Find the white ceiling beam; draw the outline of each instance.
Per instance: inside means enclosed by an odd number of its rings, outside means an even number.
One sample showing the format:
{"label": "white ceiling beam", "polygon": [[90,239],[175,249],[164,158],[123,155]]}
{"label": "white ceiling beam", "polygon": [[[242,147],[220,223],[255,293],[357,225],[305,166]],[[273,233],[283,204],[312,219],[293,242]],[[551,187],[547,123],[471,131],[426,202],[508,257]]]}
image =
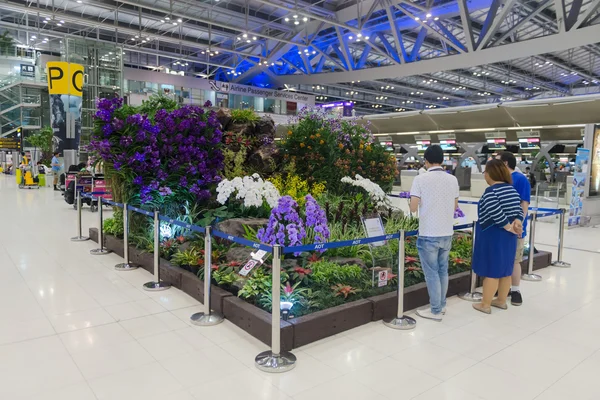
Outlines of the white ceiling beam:
{"label": "white ceiling beam", "polygon": [[[462,69],[488,64],[517,59],[548,53],[563,51],[572,48],[596,43],[600,34],[600,25],[593,25],[572,31],[555,34],[520,42],[513,43],[502,46],[483,49],[472,53],[464,53],[398,65],[387,66],[349,72],[342,72],[313,74],[310,79],[312,84],[326,84],[356,80],[368,80],[377,75],[378,79],[395,78],[439,72],[447,70]],[[278,76],[280,82],[288,84],[301,84],[308,83],[303,76]]]}

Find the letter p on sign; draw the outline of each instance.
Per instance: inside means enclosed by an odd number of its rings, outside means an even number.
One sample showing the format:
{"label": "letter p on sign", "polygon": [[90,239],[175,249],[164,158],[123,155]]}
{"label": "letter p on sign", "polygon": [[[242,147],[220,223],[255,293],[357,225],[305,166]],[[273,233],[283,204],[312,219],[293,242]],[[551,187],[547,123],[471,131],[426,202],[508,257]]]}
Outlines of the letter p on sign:
{"label": "letter p on sign", "polygon": [[47,74],[49,94],[54,95],[71,95],[81,97],[82,95],[84,79],[84,69],[83,65],[64,62],[47,62]]}

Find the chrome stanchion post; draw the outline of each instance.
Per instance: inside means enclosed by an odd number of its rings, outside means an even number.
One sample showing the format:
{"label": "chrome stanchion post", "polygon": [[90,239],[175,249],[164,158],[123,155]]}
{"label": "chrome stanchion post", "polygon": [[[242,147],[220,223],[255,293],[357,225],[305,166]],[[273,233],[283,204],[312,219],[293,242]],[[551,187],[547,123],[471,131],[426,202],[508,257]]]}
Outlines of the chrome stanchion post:
{"label": "chrome stanchion post", "polygon": [[207,225],[205,233],[205,248],[204,271],[204,312],[201,312],[193,314],[190,319],[192,324],[202,326],[211,326],[216,325],[222,322],[224,318],[221,314],[211,311],[210,302],[211,304],[211,285],[212,263],[212,248],[211,227]]}
{"label": "chrome stanchion post", "polygon": [[[99,243],[100,247],[96,249],[90,250],[90,254],[95,255],[105,255],[110,253],[111,251],[104,248],[103,220],[103,210],[102,203],[103,199],[99,194],[97,198],[98,204],[98,210],[99,220],[98,235]],[[92,201],[93,203],[93,196]]]}
{"label": "chrome stanchion post", "polygon": [[[471,277],[470,287],[469,291],[465,293],[461,293],[457,296],[461,299],[472,302],[481,302],[483,297],[481,293],[476,291],[477,285],[477,276],[474,272],[471,265],[471,272],[470,279]],[[472,254],[474,254],[475,248],[476,235],[476,231],[477,221],[474,221],[472,231]]]}
{"label": "chrome stanchion post", "polygon": [[533,211],[531,215],[531,222],[529,236],[530,234],[529,241],[528,270],[527,274],[522,274],[522,279],[528,281],[533,281],[537,282],[542,280],[541,276],[533,273],[533,268],[535,252],[535,231],[537,216],[537,211]]}
{"label": "chrome stanchion post", "polygon": [[383,320],[384,325],[390,328],[401,330],[409,330],[415,328],[416,324],[416,319],[404,315],[403,296],[404,298],[404,281],[405,259],[405,231],[401,230],[400,232],[398,258],[399,256],[398,267],[398,281],[397,298],[398,304],[396,317]]}
{"label": "chrome stanchion post", "polygon": [[168,289],[172,286],[171,285],[160,280],[160,226],[159,213],[157,209],[154,212],[154,276],[155,280],[148,282],[143,285],[144,290],[151,291],[160,291]]}
{"label": "chrome stanchion post", "polygon": [[553,266],[565,268],[570,268],[571,264],[562,260],[563,251],[564,243],[564,231],[565,217],[566,211],[564,208],[560,210],[559,228],[558,243],[558,259],[551,264]]}
{"label": "chrome stanchion post", "polygon": [[123,235],[124,247],[124,263],[120,263],[115,266],[115,270],[120,271],[129,271],[137,269],[139,266],[130,262],[129,257],[128,231],[129,229],[129,212],[127,203],[123,203],[123,219],[124,231]]}
{"label": "chrome stanchion post", "polygon": [[82,235],[82,209],[81,192],[76,189],[76,193],[77,215],[77,228],[78,236],[73,237],[69,240],[77,242],[90,240],[89,239],[91,238]]}
{"label": "chrome stanchion post", "polygon": [[281,247],[276,244],[273,248],[272,281],[272,339],[271,350],[258,354],[255,359],[255,364],[257,368],[265,372],[278,373],[289,371],[295,367],[296,359],[295,355],[289,352],[282,352],[280,340],[280,325],[281,313],[280,309],[281,297],[280,293],[281,279],[280,275],[281,263]]}

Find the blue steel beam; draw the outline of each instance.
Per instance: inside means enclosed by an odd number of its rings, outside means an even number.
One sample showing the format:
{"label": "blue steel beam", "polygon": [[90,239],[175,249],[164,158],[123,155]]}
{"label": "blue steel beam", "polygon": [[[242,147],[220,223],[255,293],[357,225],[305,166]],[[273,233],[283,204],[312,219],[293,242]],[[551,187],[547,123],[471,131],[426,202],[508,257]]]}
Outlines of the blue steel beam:
{"label": "blue steel beam", "polygon": [[366,44],[361,57],[356,65],[356,68],[360,69],[364,68],[365,64],[370,53],[371,47],[369,44]]}
{"label": "blue steel beam", "polygon": [[485,21],[479,35],[475,48],[478,49],[481,44],[481,42],[491,28],[494,21],[496,17],[497,12],[504,0],[493,0],[491,4]]}
{"label": "blue steel beam", "polygon": [[457,37],[451,32],[439,21],[435,21],[436,26],[440,29],[445,36],[455,44],[455,46],[461,49],[466,53],[467,49]]}
{"label": "blue steel beam", "polygon": [[408,61],[413,63],[417,59],[420,49],[427,34],[427,29],[423,27],[422,27],[418,35],[413,47]]}
{"label": "blue steel beam", "polygon": [[[388,55],[392,57],[395,61],[400,62],[402,62],[401,61],[395,48],[389,42],[382,32],[378,32],[377,35],[381,42],[384,46]],[[374,38],[369,39],[373,41]]]}

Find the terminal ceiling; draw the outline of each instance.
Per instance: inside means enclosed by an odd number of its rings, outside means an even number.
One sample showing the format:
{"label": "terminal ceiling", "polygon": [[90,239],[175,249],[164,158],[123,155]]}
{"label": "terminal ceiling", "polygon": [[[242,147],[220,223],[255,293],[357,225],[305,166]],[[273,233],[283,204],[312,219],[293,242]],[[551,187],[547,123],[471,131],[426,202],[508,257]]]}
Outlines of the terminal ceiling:
{"label": "terminal ceiling", "polygon": [[13,31],[21,45],[33,46],[42,51],[59,51],[59,41],[66,37],[82,37],[122,47],[124,66],[183,71],[187,74],[225,81],[311,93],[317,95],[317,102],[353,101],[360,113],[388,113],[597,93],[600,86],[600,23],[599,0],[405,0],[308,0],[205,0],[168,1],[164,0],[42,0],[38,1],[0,0],[0,27]]}

